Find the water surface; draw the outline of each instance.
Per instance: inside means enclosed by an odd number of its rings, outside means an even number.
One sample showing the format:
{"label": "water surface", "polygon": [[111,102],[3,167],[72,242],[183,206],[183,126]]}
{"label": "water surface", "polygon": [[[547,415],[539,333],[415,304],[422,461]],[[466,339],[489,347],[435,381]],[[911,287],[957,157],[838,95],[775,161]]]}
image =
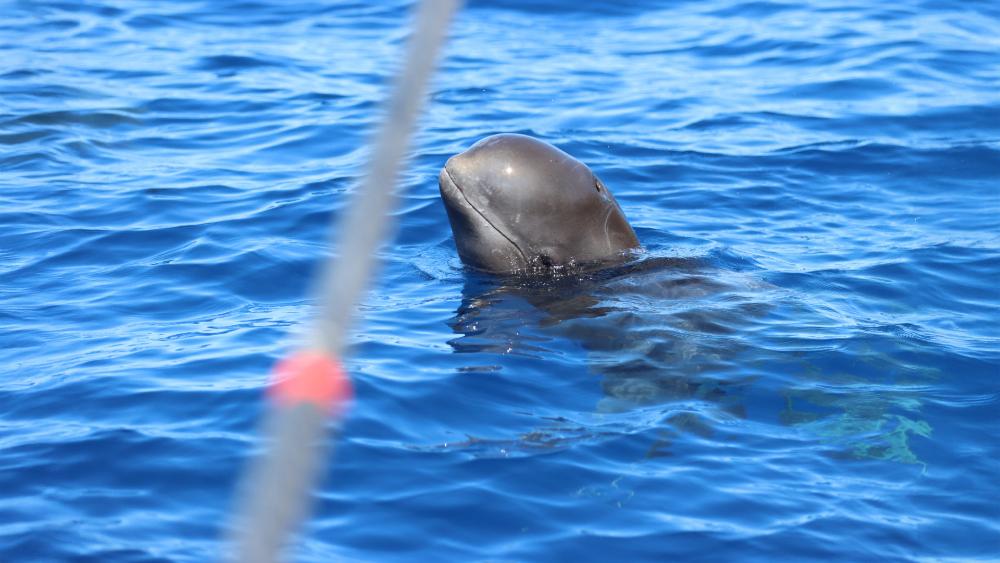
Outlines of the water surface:
{"label": "water surface", "polygon": [[[382,250],[383,274],[364,305],[349,364],[358,396],[317,494],[316,514],[293,552],[296,560],[811,560],[986,560],[1000,553],[997,386],[1000,351],[1000,10],[990,1],[817,2],[509,2],[472,2],[457,19],[405,179],[396,239]],[[0,559],[7,561],[203,561],[217,558],[238,475],[255,446],[266,375],[312,307],[306,291],[312,271],[327,255],[327,225],[345,206],[364,166],[368,138],[408,31],[407,3],[64,1],[0,1]],[[634,265],[576,278],[527,283],[466,272],[457,258],[435,180],[443,161],[483,136],[505,131],[535,135],[586,161],[614,192],[647,249]]]}

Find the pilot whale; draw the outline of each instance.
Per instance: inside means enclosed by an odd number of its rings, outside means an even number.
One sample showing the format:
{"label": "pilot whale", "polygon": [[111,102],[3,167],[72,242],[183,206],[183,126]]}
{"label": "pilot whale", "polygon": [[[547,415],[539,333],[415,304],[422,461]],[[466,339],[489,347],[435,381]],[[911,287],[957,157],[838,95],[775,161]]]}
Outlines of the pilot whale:
{"label": "pilot whale", "polygon": [[587,166],[561,150],[540,140],[521,134],[498,134],[482,139],[463,152],[449,159],[439,175],[439,188],[451,225],[459,256],[467,266],[493,273],[536,272],[573,266],[622,262],[640,245],[635,233],[611,192]]}

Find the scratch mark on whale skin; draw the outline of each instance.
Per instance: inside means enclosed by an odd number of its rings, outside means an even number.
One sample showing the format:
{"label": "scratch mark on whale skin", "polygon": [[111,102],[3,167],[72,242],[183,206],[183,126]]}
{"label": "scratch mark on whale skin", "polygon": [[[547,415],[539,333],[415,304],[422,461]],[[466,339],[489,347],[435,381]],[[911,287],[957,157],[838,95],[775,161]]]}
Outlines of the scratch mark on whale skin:
{"label": "scratch mark on whale skin", "polygon": [[609,206],[604,221],[604,229],[608,251],[612,253],[613,248],[611,243],[609,229],[609,221],[611,216],[614,209],[613,207]]}

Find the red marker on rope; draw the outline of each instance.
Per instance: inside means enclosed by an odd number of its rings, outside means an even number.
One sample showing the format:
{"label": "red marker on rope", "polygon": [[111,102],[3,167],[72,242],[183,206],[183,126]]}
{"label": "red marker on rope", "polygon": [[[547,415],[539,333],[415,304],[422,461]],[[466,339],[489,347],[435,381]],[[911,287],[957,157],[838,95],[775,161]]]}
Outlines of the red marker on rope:
{"label": "red marker on rope", "polygon": [[306,350],[298,352],[276,364],[274,368],[268,392],[272,400],[280,407],[290,407],[303,403],[309,403],[325,410],[330,415],[338,418],[344,415],[349,403],[353,397],[353,387],[339,362],[325,353]]}

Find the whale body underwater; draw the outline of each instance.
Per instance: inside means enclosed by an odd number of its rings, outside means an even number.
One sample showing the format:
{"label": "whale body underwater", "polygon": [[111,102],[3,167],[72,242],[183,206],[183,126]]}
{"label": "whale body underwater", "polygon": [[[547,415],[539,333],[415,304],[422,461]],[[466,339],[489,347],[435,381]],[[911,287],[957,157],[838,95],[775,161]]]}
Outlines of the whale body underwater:
{"label": "whale body underwater", "polygon": [[499,134],[484,138],[465,151],[449,159],[439,175],[439,189],[448,215],[459,256],[467,266],[492,273],[541,273],[573,266],[606,265],[625,261],[640,245],[635,233],[611,192],[587,166],[554,146],[529,136],[517,134]]}
{"label": "whale body underwater", "polygon": [[[456,352],[535,356],[548,342],[568,342],[591,358],[583,361],[588,373],[601,376],[601,393],[593,409],[600,413],[626,412],[647,405],[686,404],[669,418],[648,456],[668,454],[673,438],[686,432],[711,433],[713,419],[744,418],[746,409],[740,391],[745,381],[731,369],[746,347],[743,336],[772,307],[770,287],[751,274],[717,268],[710,256],[679,257],[653,249],[638,257],[639,241],[612,193],[588,167],[560,149],[534,138],[516,133],[488,136],[447,161],[439,176],[439,186],[461,260],[469,267],[497,275],[467,276],[461,304],[449,324],[459,336],[448,342]],[[547,444],[573,442],[572,431],[545,424],[531,433]],[[691,412],[692,402],[705,410]]]}

